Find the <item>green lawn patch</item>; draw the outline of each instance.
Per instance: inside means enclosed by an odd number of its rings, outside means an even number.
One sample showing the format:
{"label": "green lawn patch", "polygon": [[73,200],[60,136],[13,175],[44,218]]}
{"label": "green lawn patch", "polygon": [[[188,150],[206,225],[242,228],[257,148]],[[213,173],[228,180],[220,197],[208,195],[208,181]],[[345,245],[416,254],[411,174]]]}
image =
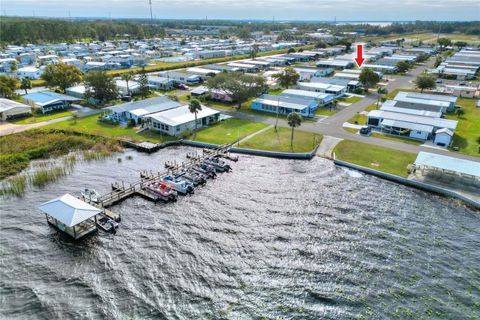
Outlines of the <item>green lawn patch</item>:
{"label": "green lawn patch", "polygon": [[43,80],[39,79],[37,80],[31,80],[32,87],[45,86],[46,84],[47,83]]}
{"label": "green lawn patch", "polygon": [[343,127],[343,129],[347,131],[355,134],[358,133],[359,129],[351,128],[347,127]]}
{"label": "green lawn patch", "polygon": [[296,130],[294,132],[293,149],[290,144],[291,134],[291,129],[287,128],[279,127],[277,131],[273,128],[266,130],[266,131],[256,135],[241,143],[240,147],[253,149],[283,152],[295,152],[300,153],[312,151],[321,141],[323,137],[322,135]]}
{"label": "green lawn patch", "polygon": [[464,114],[459,117],[454,114],[446,114],[446,118],[459,121],[454,135],[452,147],[458,147],[460,152],[466,154],[476,156],[480,156],[480,145],[478,139],[480,139],[480,108],[476,108],[476,100],[465,98],[459,98],[456,103],[461,106],[465,112]]}
{"label": "green lawn patch", "polygon": [[[365,114],[359,113],[356,114],[356,115],[347,121],[348,122],[352,124],[364,125],[367,122],[368,118]],[[366,108],[364,111],[368,113],[368,112],[376,109],[377,108],[377,104],[375,103]]]}
{"label": "green lawn patch", "polygon": [[315,111],[315,115],[328,116],[330,116],[334,114],[338,111],[337,109],[333,109],[322,107],[318,107]]}
{"label": "green lawn patch", "polygon": [[80,118],[75,123],[71,120],[62,121],[57,123],[50,124],[44,127],[46,129],[56,129],[73,131],[116,139],[124,139],[138,142],[147,141],[154,143],[161,143],[167,141],[175,140],[176,138],[166,135],[162,135],[153,131],[146,131],[139,133],[135,132],[139,129],[132,128],[128,128],[117,125],[111,125],[99,121],[99,115],[92,115]]}
{"label": "green lawn patch", "polygon": [[37,115],[33,115],[29,117],[21,119],[14,121],[15,124],[29,124],[47,121],[64,117],[67,117],[72,115],[72,111],[59,111],[61,112],[56,112],[52,113]]}
{"label": "green lawn patch", "polygon": [[192,135],[191,139],[193,140],[210,143],[219,144],[223,144],[232,143],[264,128],[268,126],[264,123],[254,122],[248,120],[236,118],[229,118],[210,127],[200,130],[196,133],[195,138]]}
{"label": "green lawn patch", "polygon": [[336,99],[340,102],[342,102],[352,104],[357,102],[361,100],[363,98],[359,96],[350,96],[348,97],[343,97]]}
{"label": "green lawn patch", "polygon": [[382,133],[378,132],[372,132],[371,136],[374,137],[385,139],[402,142],[402,143],[406,143],[416,145],[421,145],[425,142],[421,141],[415,140],[404,137],[396,136]]}
{"label": "green lawn patch", "polygon": [[408,177],[407,165],[413,163],[416,158],[416,154],[391,149],[347,140],[343,140],[335,147],[334,151],[337,159],[384,172],[404,177]]}

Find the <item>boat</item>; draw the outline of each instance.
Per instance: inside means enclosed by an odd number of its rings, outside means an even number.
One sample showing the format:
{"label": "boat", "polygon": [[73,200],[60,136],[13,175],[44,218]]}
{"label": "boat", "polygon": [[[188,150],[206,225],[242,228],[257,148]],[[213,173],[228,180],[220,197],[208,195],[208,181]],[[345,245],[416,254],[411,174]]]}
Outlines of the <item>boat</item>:
{"label": "boat", "polygon": [[168,175],[162,178],[163,183],[164,182],[177,192],[184,195],[194,193],[194,184],[191,182],[184,179],[178,178],[173,177],[173,176]]}
{"label": "boat", "polygon": [[100,195],[95,189],[91,189],[85,188],[84,191],[81,192],[81,194],[85,200],[93,202],[98,203],[101,196]]}
{"label": "boat", "polygon": [[219,158],[209,158],[211,159],[207,159],[202,163],[212,166],[216,169],[217,172],[227,172],[231,171],[231,167],[223,161],[218,159]]}
{"label": "boat", "polygon": [[214,170],[208,169],[206,167],[202,167],[199,165],[195,165],[197,166],[193,166],[192,169],[193,170],[199,173],[204,175],[208,178],[215,178],[216,176],[215,169],[211,168]]}
{"label": "boat", "polygon": [[177,175],[176,178],[183,178],[193,183],[194,185],[195,186],[202,185],[206,183],[206,179],[203,175],[199,175],[198,173],[190,171],[184,171]]}
{"label": "boat", "polygon": [[164,182],[160,180],[158,180],[144,186],[143,189],[146,191],[158,196],[159,199],[165,201],[165,202],[172,201],[176,201],[177,199],[177,192]]}
{"label": "boat", "polygon": [[97,218],[96,223],[100,229],[104,230],[105,232],[109,232],[115,234],[117,229],[119,225],[118,223],[107,216],[105,215],[101,215],[100,218]]}

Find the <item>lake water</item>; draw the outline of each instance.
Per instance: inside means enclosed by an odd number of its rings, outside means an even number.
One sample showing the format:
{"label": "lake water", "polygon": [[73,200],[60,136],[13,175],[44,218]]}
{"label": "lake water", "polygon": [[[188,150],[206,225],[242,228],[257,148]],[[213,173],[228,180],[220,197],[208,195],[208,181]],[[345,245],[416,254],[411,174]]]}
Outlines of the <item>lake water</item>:
{"label": "lake water", "polygon": [[194,195],[180,198],[176,203],[155,205],[141,198],[131,198],[111,209],[122,214],[122,221],[116,236],[100,232],[77,243],[70,241],[49,226],[37,207],[41,203],[69,192],[77,195],[84,187],[93,187],[102,192],[109,191],[111,181],[134,182],[142,169],[162,169],[164,161],[183,158],[191,149],[182,147],[163,150],[151,155],[128,152],[106,160],[77,164],[72,174],[42,189],[32,188],[21,198],[2,199],[0,206],[0,315],[2,319],[349,319],[358,317],[372,319],[429,319],[436,318],[459,319],[480,317],[480,214],[459,202],[337,167],[327,160],[297,161],[241,156],[239,162],[232,164],[233,170],[197,189]]}

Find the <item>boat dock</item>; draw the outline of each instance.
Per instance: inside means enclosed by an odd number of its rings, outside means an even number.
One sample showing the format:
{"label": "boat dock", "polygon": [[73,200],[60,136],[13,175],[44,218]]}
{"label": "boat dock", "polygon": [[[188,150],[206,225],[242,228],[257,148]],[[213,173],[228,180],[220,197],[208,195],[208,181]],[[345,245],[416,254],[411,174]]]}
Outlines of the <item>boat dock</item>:
{"label": "boat dock", "polygon": [[234,162],[238,161],[238,157],[229,154],[230,145],[224,145],[214,149],[202,149],[201,153],[194,152],[186,154],[187,160],[181,163],[173,162],[165,162],[165,170],[156,173],[144,171],[140,173],[140,179],[134,183],[115,182],[111,184],[111,192],[101,195],[96,202],[84,198],[82,200],[100,209],[104,215],[115,221],[120,221],[121,218],[119,214],[113,212],[109,208],[133,196],[140,196],[155,203],[165,199],[160,196],[151,192],[146,191],[146,186],[167,176],[173,176],[175,177],[184,175],[192,170],[197,166],[213,158],[223,158]]}

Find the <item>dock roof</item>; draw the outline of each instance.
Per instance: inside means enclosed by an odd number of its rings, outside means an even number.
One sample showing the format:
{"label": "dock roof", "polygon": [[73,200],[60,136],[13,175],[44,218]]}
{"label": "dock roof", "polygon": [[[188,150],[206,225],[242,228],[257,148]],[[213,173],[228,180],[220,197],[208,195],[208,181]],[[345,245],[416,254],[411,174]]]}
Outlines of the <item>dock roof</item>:
{"label": "dock roof", "polygon": [[72,227],[100,213],[101,210],[69,194],[66,194],[58,198],[51,200],[40,205],[39,209],[46,214],[54,218],[69,227]]}

